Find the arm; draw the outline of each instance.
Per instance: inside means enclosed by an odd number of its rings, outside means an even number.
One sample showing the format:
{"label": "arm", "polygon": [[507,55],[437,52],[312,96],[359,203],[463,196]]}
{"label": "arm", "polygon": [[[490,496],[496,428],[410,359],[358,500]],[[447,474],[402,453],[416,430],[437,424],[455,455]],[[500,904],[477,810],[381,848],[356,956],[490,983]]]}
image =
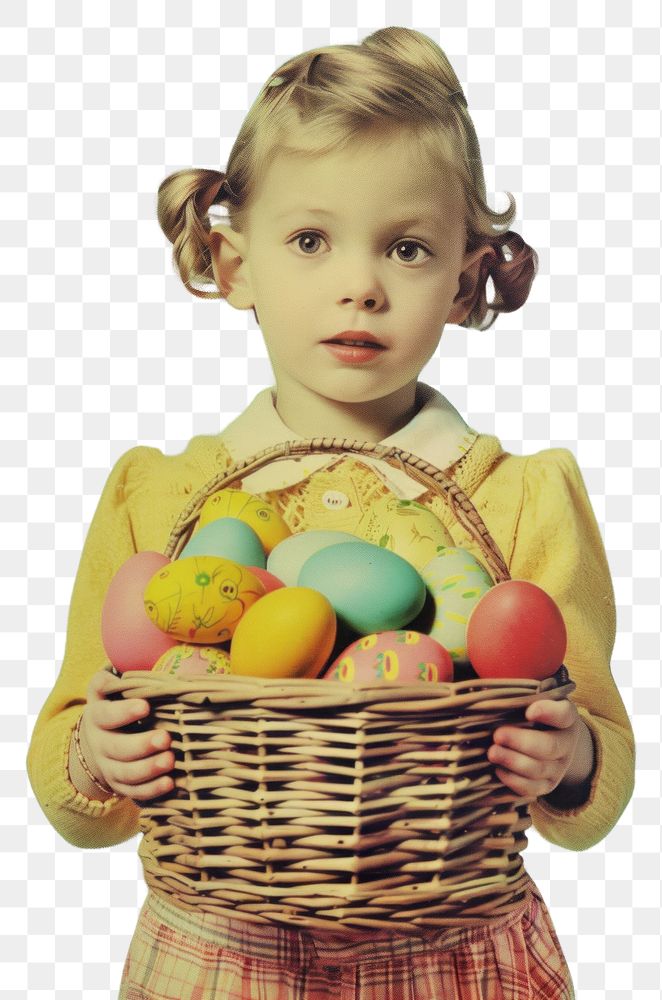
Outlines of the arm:
{"label": "arm", "polygon": [[108,662],[101,643],[100,614],[108,585],[117,568],[136,551],[132,528],[125,499],[127,477],[147,449],[136,448],[128,452],[117,462],[106,483],[88,532],[74,586],[69,614],[65,655],[60,673],[37,718],[27,755],[27,770],[34,793],[48,820],[65,840],[79,847],[104,847],[125,841],[138,832],[139,809],[131,800],[115,795],[105,797],[92,787],[76,766],[75,753],[69,754],[73,730],[86,702],[86,692],[90,677]]}
{"label": "arm", "polygon": [[551,449],[528,459],[524,475],[522,502],[515,529],[510,571],[513,578],[532,580],[548,592],[558,604],[567,626],[568,642],[565,664],[577,686],[572,698],[583,724],[570,768],[564,779],[551,794],[541,797],[530,807],[534,826],[549,841],[574,850],[583,850],[599,842],[611,831],[630,800],[634,783],[634,740],[631,725],[609,667],[615,636],[615,613],[613,589],[604,547],[582,476],[572,453],[563,449]]}

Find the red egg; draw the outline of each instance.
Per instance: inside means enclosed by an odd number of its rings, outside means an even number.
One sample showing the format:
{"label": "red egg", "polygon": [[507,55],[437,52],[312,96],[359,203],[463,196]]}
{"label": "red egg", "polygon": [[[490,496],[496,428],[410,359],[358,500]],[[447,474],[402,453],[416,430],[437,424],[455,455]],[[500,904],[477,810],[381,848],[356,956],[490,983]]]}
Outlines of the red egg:
{"label": "red egg", "polygon": [[150,619],[145,610],[143,592],[151,577],[163,566],[170,563],[170,559],[157,551],[142,551],[129,558],[119,569],[109,585],[101,615],[101,631],[104,648],[111,663],[121,672],[132,669],[149,670],[165,652],[177,644],[178,640],[160,630]]}
{"label": "red egg", "polygon": [[258,578],[257,579],[263,584],[266,593],[267,593],[285,586],[284,582],[276,576],[265,569],[260,567],[250,566],[245,567]]}
{"label": "red egg", "polygon": [[470,615],[467,627],[467,648],[469,659],[476,673],[481,677],[544,679],[554,674],[562,664],[567,645],[567,633],[561,612],[555,602],[543,589],[529,581],[511,580],[497,584],[481,597]]}

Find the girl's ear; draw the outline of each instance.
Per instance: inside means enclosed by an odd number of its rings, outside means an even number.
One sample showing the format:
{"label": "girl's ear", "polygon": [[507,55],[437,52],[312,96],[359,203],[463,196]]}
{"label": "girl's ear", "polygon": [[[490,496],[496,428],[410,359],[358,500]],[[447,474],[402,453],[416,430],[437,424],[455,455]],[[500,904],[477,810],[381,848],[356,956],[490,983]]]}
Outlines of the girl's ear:
{"label": "girl's ear", "polygon": [[496,257],[496,252],[490,244],[484,244],[472,253],[465,256],[462,266],[462,271],[459,276],[459,290],[454,299],[446,322],[460,325],[470,312],[480,291],[479,284],[486,279],[481,279],[481,268],[483,270],[490,257]]}
{"label": "girl's ear", "polygon": [[244,235],[232,229],[229,225],[218,223],[213,226],[210,232],[209,240],[214,278],[220,292],[231,305],[238,309],[249,309],[254,305],[247,256],[247,242]]}

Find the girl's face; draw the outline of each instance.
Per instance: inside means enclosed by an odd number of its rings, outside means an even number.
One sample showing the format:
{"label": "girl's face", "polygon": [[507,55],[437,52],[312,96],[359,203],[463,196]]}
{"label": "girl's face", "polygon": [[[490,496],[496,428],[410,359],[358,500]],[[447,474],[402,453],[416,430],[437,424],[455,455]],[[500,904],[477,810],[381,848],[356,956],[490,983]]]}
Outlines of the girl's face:
{"label": "girl's face", "polygon": [[[277,383],[277,402],[281,415],[324,409],[357,412],[355,407],[382,399],[387,408],[411,407],[419,374],[436,350],[446,322],[461,322],[469,307],[454,303],[463,269],[486,251],[464,258],[465,235],[460,189],[444,174],[424,166],[408,141],[396,140],[356,144],[349,149],[310,160],[290,154],[275,157],[250,208],[242,245],[242,280],[246,294],[240,307],[256,309]],[[324,342],[347,331],[360,331],[346,336],[361,339],[360,330],[373,334],[384,347],[364,362],[349,360]]]}

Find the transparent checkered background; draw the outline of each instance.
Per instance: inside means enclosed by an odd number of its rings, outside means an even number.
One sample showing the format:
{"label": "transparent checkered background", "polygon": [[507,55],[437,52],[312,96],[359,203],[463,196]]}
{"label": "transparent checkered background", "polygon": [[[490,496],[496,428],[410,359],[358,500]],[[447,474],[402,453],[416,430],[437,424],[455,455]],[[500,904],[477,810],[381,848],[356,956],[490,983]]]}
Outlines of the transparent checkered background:
{"label": "transparent checkered background", "polygon": [[660,991],[660,584],[660,12],[655,3],[596,2],[591,4],[498,2],[268,2],[219,4],[52,2],[0,6],[0,201],[3,521],[2,590],[2,882],[0,886],[0,994],[10,1000],[43,995],[64,1000],[116,997],[123,962],[145,892],[134,840],[107,850],[83,851],[66,844],[47,823],[26,780],[25,755],[35,718],[60,668],[71,589],[82,544],[110,466],[137,442],[178,453],[193,434],[218,432],[273,378],[253,315],[191,297],[175,274],[155,213],[157,187],[166,174],[188,165],[223,167],[243,117],[267,75],[288,56],[320,44],[354,42],[386,23],[418,27],[442,44],[463,83],[481,142],[490,201],[502,209],[507,189],[518,199],[517,229],[540,254],[540,270],[527,305],[485,334],[450,326],[422,378],[441,388],[474,426],[497,435],[517,453],[564,445],[577,454],[603,531],[617,593],[619,628],[613,672],[634,722],[638,745],[638,785],[632,802],[607,840],[579,855],[550,845],[531,830],[526,863],[549,903],[581,1000],[640,998]]}

